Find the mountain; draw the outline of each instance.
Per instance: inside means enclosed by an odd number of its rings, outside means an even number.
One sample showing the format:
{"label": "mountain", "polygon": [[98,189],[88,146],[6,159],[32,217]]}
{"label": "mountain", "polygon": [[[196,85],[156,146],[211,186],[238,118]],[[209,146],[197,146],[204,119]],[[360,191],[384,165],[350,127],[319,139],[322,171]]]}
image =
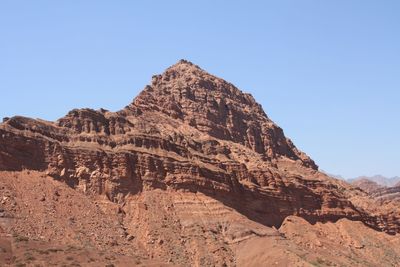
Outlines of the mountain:
{"label": "mountain", "polygon": [[365,178],[363,179],[358,179],[352,182],[352,186],[353,185],[360,188],[366,192],[371,193],[379,189],[383,188],[384,187],[375,182]]}
{"label": "mountain", "polygon": [[[394,184],[397,178],[397,177],[390,178],[386,178],[381,176],[376,176],[370,180],[366,178],[356,178],[351,184],[361,189],[366,192],[372,197],[382,203],[388,202],[394,202],[396,201],[400,203],[400,183]],[[380,185],[376,182],[372,181],[373,180],[380,181]],[[392,186],[385,186],[381,184],[394,185]]]}
{"label": "mountain", "polygon": [[1,202],[0,239],[0,260],[4,265],[45,263],[59,265],[70,263],[88,266],[130,266],[134,265],[191,266],[256,266],[273,264],[281,266],[339,265],[343,266],[392,265],[400,261],[400,208],[396,202],[381,203],[363,191],[344,182],[334,179],[319,171],[315,162],[285,137],[283,130],[272,121],[250,94],[244,93],[230,83],[212,75],[190,62],[181,60],[161,74],[153,76],[152,81],[129,105],[117,112],[77,108],[55,122],[20,117],[6,118],[0,126],[0,195]]}
{"label": "mountain", "polygon": [[371,194],[374,198],[382,202],[392,201],[398,201],[400,204],[400,186],[397,186],[393,187],[382,187],[372,191]]}
{"label": "mountain", "polygon": [[396,185],[398,183],[400,183],[400,177],[390,177],[392,178],[385,177],[381,175],[377,175],[369,177],[367,176],[362,176],[355,178],[349,179],[348,181],[352,183],[356,181],[363,180],[369,180],[374,182],[378,184],[379,185],[387,187],[392,187]]}

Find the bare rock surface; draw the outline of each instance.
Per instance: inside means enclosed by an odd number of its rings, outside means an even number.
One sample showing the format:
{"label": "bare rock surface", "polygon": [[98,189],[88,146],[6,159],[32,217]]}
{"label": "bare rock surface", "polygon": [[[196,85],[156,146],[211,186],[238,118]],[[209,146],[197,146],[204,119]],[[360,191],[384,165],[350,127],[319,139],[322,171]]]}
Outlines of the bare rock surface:
{"label": "bare rock surface", "polygon": [[400,185],[396,185],[389,187],[380,185],[373,181],[366,179],[360,179],[352,182],[352,186],[353,185],[361,189],[366,192],[373,198],[377,200],[382,203],[384,203],[394,201],[400,202]]}
{"label": "bare rock surface", "polygon": [[[242,92],[233,85],[208,73],[192,63],[182,60],[159,75],[153,76],[152,82],[127,106],[116,113],[105,110],[75,109],[55,122],[19,117],[7,118],[0,126],[0,195],[3,199],[0,208],[2,254],[0,260],[9,265],[24,262],[42,264],[48,262],[59,264],[68,258],[76,257],[75,261],[84,265],[113,264],[117,266],[145,265],[152,266],[257,266],[267,263],[283,266],[304,266],[336,264],[342,266],[374,266],[377,260],[370,257],[368,253],[383,253],[381,263],[389,266],[399,261],[399,250],[385,251],[382,246],[397,244],[400,227],[399,204],[391,201],[383,203],[370,196],[367,192],[321,173],[313,160],[294,146],[279,127],[267,117],[262,108],[251,95]],[[352,260],[346,251],[346,246],[362,251]],[[43,247],[53,247],[63,249],[55,253],[41,254]],[[82,253],[93,255],[93,262],[83,263]],[[371,241],[364,242],[361,233],[370,234]],[[308,240],[311,236],[322,240],[317,245]],[[334,247],[343,245],[343,250],[333,253]],[[22,257],[29,250],[33,257]],[[302,232],[301,227],[309,230]]]}
{"label": "bare rock surface", "polygon": [[371,192],[372,197],[373,197],[378,200],[383,202],[392,201],[396,201],[400,203],[400,186],[397,186],[393,187],[385,187],[377,189]]}
{"label": "bare rock surface", "polygon": [[371,193],[377,190],[386,187],[381,185],[373,181],[366,179],[358,179],[360,180],[356,180],[353,182],[351,184],[363,190],[368,193]]}

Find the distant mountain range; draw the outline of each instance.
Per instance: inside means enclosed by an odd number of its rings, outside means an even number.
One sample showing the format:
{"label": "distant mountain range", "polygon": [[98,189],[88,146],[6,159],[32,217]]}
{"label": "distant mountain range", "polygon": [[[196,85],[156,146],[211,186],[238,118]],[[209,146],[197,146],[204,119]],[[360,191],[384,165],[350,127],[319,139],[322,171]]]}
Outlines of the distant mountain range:
{"label": "distant mountain range", "polygon": [[393,177],[387,177],[380,175],[377,175],[369,177],[367,176],[361,176],[356,178],[348,179],[347,180],[348,182],[353,183],[357,181],[366,179],[367,180],[372,181],[382,186],[391,187],[398,185],[400,185],[400,177],[397,176]]}
{"label": "distant mountain range", "polygon": [[336,175],[328,174],[330,177],[346,181],[354,186],[359,188],[368,193],[372,197],[382,203],[386,201],[393,201],[400,202],[400,177],[397,176],[393,177],[386,177],[381,175],[369,176],[362,176],[350,179],[346,179],[340,175]]}
{"label": "distant mountain range", "polygon": [[345,180],[353,184],[359,182],[363,180],[368,180],[374,182],[379,185],[382,186],[389,187],[400,186],[400,178],[399,176],[391,177],[386,177],[381,175],[369,176],[361,176],[354,178],[346,178],[340,175],[331,174],[327,172],[323,171],[321,172],[323,172],[331,177],[342,180]]}

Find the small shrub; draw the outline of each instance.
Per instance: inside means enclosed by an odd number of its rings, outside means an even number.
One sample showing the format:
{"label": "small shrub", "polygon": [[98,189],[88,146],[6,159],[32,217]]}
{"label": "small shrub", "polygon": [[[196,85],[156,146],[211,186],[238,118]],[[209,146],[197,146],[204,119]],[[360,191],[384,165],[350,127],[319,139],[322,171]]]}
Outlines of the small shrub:
{"label": "small shrub", "polygon": [[51,248],[47,250],[49,253],[56,253],[64,250],[61,249],[53,248]]}
{"label": "small shrub", "polygon": [[49,251],[45,250],[38,250],[38,253],[42,255],[48,255],[49,253]]}
{"label": "small shrub", "polygon": [[17,236],[14,237],[16,242],[26,242],[30,240],[26,237],[17,235]]}
{"label": "small shrub", "polygon": [[28,261],[34,261],[36,259],[32,254],[28,253],[26,253],[25,256],[25,260]]}

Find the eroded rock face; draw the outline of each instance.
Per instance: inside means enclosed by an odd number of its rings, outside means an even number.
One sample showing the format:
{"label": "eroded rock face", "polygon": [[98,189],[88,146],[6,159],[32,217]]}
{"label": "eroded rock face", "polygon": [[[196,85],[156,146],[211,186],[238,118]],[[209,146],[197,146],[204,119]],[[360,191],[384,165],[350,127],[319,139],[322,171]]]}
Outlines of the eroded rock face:
{"label": "eroded rock face", "polygon": [[371,181],[367,179],[360,179],[353,182],[352,181],[352,185],[358,187],[368,193],[371,193],[376,190],[383,188],[385,186],[382,186],[373,181]]}
{"label": "eroded rock face", "polygon": [[394,187],[383,187],[375,190],[369,193],[374,197],[374,198],[384,202],[389,201],[396,201],[400,203],[400,186],[396,186]]}
{"label": "eroded rock face", "polygon": [[283,131],[267,117],[262,108],[251,95],[243,93],[230,83],[209,74],[192,63],[183,60],[166,70],[162,75],[154,76],[151,85],[147,86],[131,104],[117,112],[87,109],[73,110],[55,123],[21,117],[14,117],[6,120],[0,126],[0,169],[16,171],[27,169],[45,171],[51,176],[87,194],[105,195],[114,202],[123,203],[130,196],[155,189],[199,192],[218,200],[251,219],[264,225],[279,227],[286,217],[292,215],[300,216],[311,222],[335,221],[341,218],[361,221],[372,228],[392,233],[400,231],[400,220],[398,215],[368,209],[352,201],[351,197],[367,197],[365,193],[339,181],[334,180],[319,172],[316,164],[304,153],[300,151],[284,135]]}
{"label": "eroded rock face", "polygon": [[184,192],[180,190],[147,190],[127,196],[122,203],[111,202],[103,195],[87,195],[41,172],[28,170],[20,172],[0,172],[0,266],[13,266],[25,264],[29,266],[43,265],[50,266],[76,265],[87,266],[199,266],[379,266],[397,266],[400,259],[400,235],[390,235],[371,229],[359,221],[352,221],[344,218],[334,223],[328,222],[311,224],[305,220],[296,216],[287,216],[279,229],[258,223],[213,197],[200,193]]}
{"label": "eroded rock face", "polygon": [[396,184],[396,185],[391,187],[387,186],[384,186],[380,185],[373,181],[366,179],[360,179],[353,182],[351,183],[355,186],[358,187],[369,194],[372,197],[382,203],[395,201],[400,202],[400,186]]}
{"label": "eroded rock face", "polygon": [[183,122],[204,133],[217,139],[229,141],[240,144],[251,149],[261,155],[266,159],[273,159],[281,156],[290,158],[294,160],[299,160],[306,166],[317,169],[315,163],[306,155],[296,149],[292,142],[285,137],[282,130],[269,119],[261,107],[250,94],[243,93],[233,85],[207,73],[192,63],[186,61],[182,61],[166,70],[162,75],[153,76],[152,84],[145,88],[129,107],[124,110],[128,113],[132,109],[133,113],[157,111]]}

